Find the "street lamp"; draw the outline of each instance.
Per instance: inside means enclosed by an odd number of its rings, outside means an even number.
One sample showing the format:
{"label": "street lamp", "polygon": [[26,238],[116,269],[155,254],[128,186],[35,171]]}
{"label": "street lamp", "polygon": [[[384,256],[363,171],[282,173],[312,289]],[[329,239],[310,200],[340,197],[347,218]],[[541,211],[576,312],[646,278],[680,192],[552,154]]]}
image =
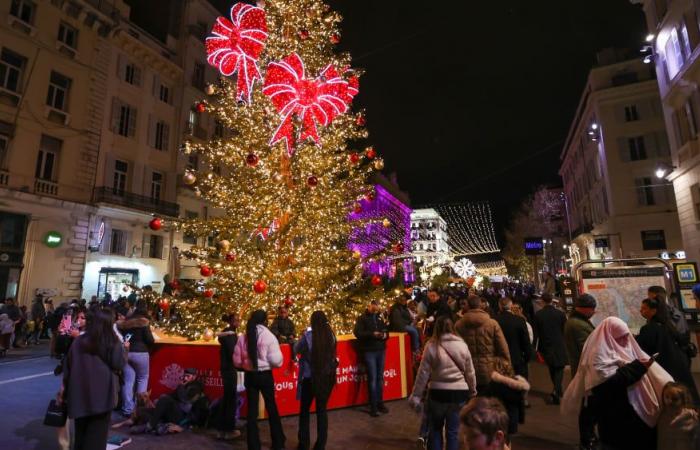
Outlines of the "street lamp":
{"label": "street lamp", "polygon": [[655,170],[655,174],[657,178],[661,179],[665,179],[676,167],[665,163],[659,163],[656,168]]}

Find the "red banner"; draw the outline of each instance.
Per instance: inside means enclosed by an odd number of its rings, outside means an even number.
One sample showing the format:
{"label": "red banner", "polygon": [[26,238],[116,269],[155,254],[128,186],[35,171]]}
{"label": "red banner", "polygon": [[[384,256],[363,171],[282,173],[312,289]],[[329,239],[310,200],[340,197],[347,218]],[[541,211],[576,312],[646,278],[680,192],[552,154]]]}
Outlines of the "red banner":
{"label": "red banner", "polygon": [[[161,395],[170,392],[176,388],[186,368],[196,368],[205,385],[206,393],[211,401],[223,395],[223,385],[219,368],[219,347],[217,342],[207,343],[157,343],[150,357],[150,372],[149,383],[152,390],[152,398],[156,399]],[[352,339],[340,339],[337,346],[339,365],[337,371],[337,383],[329,400],[328,408],[333,409],[363,404],[368,402],[368,395],[366,370],[355,348],[356,341]],[[392,400],[407,397],[413,384],[413,375],[409,336],[404,333],[392,333],[387,343],[384,374],[384,400]],[[282,345],[284,363],[282,367],[273,370],[275,385],[275,395],[279,411],[282,416],[297,414],[299,410],[299,403],[296,397],[298,370],[298,364],[292,360],[290,345]],[[261,399],[261,416],[263,416],[262,406],[264,403]]]}

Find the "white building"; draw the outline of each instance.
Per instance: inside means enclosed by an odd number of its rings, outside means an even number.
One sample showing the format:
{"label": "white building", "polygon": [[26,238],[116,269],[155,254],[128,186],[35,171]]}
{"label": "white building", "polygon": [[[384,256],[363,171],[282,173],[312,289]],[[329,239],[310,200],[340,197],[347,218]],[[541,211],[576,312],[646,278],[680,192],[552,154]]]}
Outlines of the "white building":
{"label": "white building", "polygon": [[445,264],[451,261],[451,256],[448,241],[447,226],[446,222],[438,213],[435,209],[429,208],[413,210],[411,214],[411,239],[412,253],[416,262],[422,262],[427,266],[438,264]]}

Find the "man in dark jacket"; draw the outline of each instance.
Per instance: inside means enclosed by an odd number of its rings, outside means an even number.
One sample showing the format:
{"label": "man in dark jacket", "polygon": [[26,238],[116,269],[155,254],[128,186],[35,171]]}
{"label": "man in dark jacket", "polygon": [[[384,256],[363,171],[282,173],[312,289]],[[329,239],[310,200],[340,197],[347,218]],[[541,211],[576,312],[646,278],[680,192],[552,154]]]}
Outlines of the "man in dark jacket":
{"label": "man in dark jacket", "polygon": [[28,341],[33,340],[34,344],[39,344],[39,339],[43,329],[46,316],[46,311],[43,302],[43,298],[41,295],[37,295],[32,305],[31,310],[31,317],[35,324],[33,333],[28,339]]}
{"label": "man in dark jacket", "polygon": [[541,298],[545,306],[535,314],[535,327],[538,338],[538,349],[542,354],[549,369],[550,375],[554,388],[551,398],[553,404],[558,405],[563,394],[562,385],[564,369],[567,363],[566,350],[564,342],[564,328],[567,320],[565,313],[556,308],[552,304],[553,297],[547,293],[543,293]]}
{"label": "man in dark jacket", "polygon": [[228,326],[222,332],[218,333],[218,340],[220,344],[220,368],[224,390],[224,394],[219,403],[219,419],[217,425],[217,429],[219,433],[219,438],[227,440],[240,436],[240,431],[235,429],[235,423],[238,399],[237,390],[237,373],[233,363],[233,352],[238,340],[237,329],[240,322],[239,316],[235,312],[223,317]]}
{"label": "man in dark jacket", "polygon": [[407,306],[408,299],[410,299],[410,295],[404,292],[400,294],[400,295],[390,309],[389,322],[389,330],[396,332],[404,332],[408,333],[411,339],[411,348],[414,353],[420,350],[420,340],[418,330],[413,326],[413,322],[411,314]]}
{"label": "man in dark jacket", "polygon": [[524,319],[511,313],[512,299],[505,297],[499,300],[501,312],[496,318],[496,320],[500,326],[508,346],[512,366],[516,374],[528,379],[528,364],[532,356],[532,350],[526,323]]}
{"label": "man in dark jacket", "polygon": [[278,312],[269,329],[278,340],[280,344],[286,343],[292,345],[294,344],[296,332],[294,324],[289,317],[287,308],[282,306],[278,308]]}
{"label": "man in dark jacket", "polygon": [[427,336],[432,336],[433,327],[436,319],[441,316],[452,317],[452,311],[447,303],[446,299],[442,298],[436,289],[430,289],[427,294],[428,302],[426,316],[426,322],[427,324],[425,332]]}
{"label": "man in dark jacket", "polygon": [[[588,337],[593,331],[595,327],[589,320],[594,315],[597,303],[594,297],[588,294],[583,294],[575,300],[574,309],[566,323],[564,329],[564,337],[571,369],[572,377],[576,374],[581,354],[585,343]],[[579,423],[580,449],[591,449],[595,448],[595,421],[594,412],[590,404],[591,400],[583,402],[579,415]]]}
{"label": "man in dark jacket", "polygon": [[143,431],[153,431],[160,435],[164,434],[180,432],[189,425],[200,426],[205,424],[208,414],[208,401],[204,393],[204,384],[198,379],[196,369],[189,368],[184,371],[181,383],[177,387],[174,392],[161,396],[155,404],[155,410],[148,423],[143,429],[132,429],[132,433]]}
{"label": "man in dark jacket", "polygon": [[354,329],[354,334],[357,339],[358,350],[363,356],[367,371],[370,405],[370,414],[373,418],[378,416],[379,412],[389,413],[383,402],[383,397],[384,377],[383,379],[386,344],[388,337],[388,328],[381,318],[379,304],[375,301],[371,301],[365,313],[357,319]]}

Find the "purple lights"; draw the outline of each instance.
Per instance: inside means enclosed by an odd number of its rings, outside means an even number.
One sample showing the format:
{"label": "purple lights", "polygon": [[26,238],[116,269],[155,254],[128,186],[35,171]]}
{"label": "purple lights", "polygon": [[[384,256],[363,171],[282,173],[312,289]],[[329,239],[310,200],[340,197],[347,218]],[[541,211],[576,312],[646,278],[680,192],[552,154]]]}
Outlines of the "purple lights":
{"label": "purple lights", "polygon": [[[372,200],[363,199],[359,201],[363,210],[359,213],[351,213],[348,218],[353,221],[374,221],[354,228],[350,236],[348,246],[352,251],[359,251],[365,261],[364,266],[366,273],[387,276],[391,278],[396,276],[399,263],[403,266],[404,282],[411,283],[415,280],[412,261],[410,254],[411,244],[410,236],[411,208],[400,201],[381,185],[375,185],[376,197]],[[399,243],[403,243],[403,251],[398,253],[395,258],[391,248]],[[383,223],[384,218],[390,220],[390,226],[385,227]],[[388,249],[393,254],[389,256],[380,254]]]}

